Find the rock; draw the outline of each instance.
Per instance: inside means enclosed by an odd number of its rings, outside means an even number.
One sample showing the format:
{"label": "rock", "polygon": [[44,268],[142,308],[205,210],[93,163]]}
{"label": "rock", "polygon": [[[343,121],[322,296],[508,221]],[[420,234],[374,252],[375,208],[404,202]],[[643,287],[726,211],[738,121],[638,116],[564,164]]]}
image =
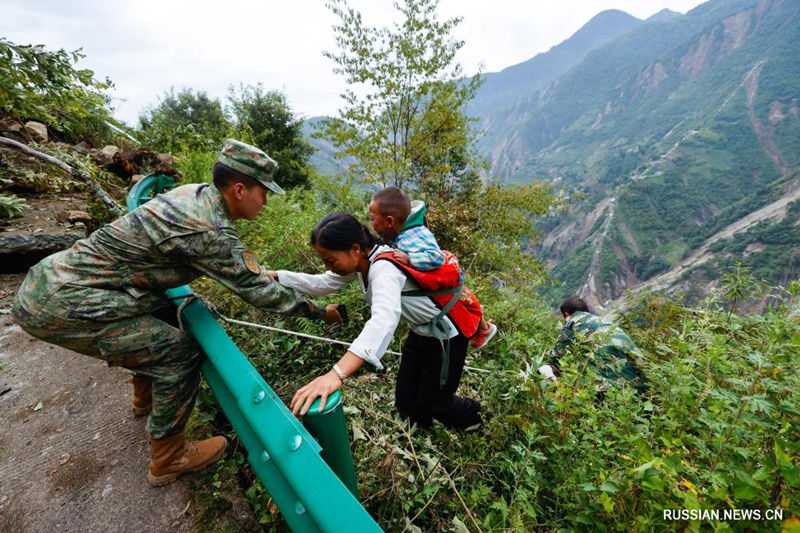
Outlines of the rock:
{"label": "rock", "polygon": [[51,142],[51,145],[53,145],[64,150],[65,152],[70,153],[75,153],[83,155],[88,155],[90,152],[90,147],[85,141],[81,141],[81,142],[75,145],[64,142]]}
{"label": "rock", "polygon": [[25,123],[24,127],[28,134],[31,136],[32,140],[38,143],[43,143],[48,141],[48,136],[47,127],[43,124],[39,122],[34,121],[30,121]]}
{"label": "rock", "polygon": [[98,165],[103,167],[107,167],[114,163],[114,156],[117,155],[120,149],[116,146],[112,145],[108,145],[103,148],[94,152],[92,155],[92,157]]}
{"label": "rock", "polygon": [[167,153],[160,153],[156,155],[157,164],[153,170],[154,174],[163,174],[177,177],[181,177],[181,173],[176,166],[173,157]]}
{"label": "rock", "polygon": [[65,233],[24,233],[0,234],[0,255],[34,252],[53,252],[68,248],[78,239],[85,237],[85,234],[80,232],[67,232]]}
{"label": "rock", "polygon": [[88,155],[90,152],[90,147],[85,141],[81,141],[73,147],[75,151],[83,155]]}
{"label": "rock", "polygon": [[7,117],[0,120],[0,131],[8,133],[21,133],[23,129],[22,124],[16,120],[10,117]]}
{"label": "rock", "polygon": [[87,213],[83,211],[73,210],[65,211],[58,214],[57,219],[58,223],[78,223],[91,224],[93,220],[92,216]]}
{"label": "rock", "polygon": [[159,163],[163,163],[169,165],[174,165],[174,159],[172,155],[168,153],[158,153],[157,155],[156,153],[156,158]]}
{"label": "rock", "polygon": [[143,174],[136,174],[131,177],[131,178],[128,184],[128,190],[132,189],[135,185],[145,177]]}

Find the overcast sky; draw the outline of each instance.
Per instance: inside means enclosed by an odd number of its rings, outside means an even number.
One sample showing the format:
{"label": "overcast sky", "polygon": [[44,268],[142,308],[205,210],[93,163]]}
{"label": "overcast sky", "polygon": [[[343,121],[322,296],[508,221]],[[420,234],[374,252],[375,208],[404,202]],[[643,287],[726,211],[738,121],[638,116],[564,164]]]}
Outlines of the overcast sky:
{"label": "overcast sky", "polygon": [[[189,87],[224,99],[229,85],[262,83],[265,88],[283,90],[296,114],[306,117],[336,114],[344,84],[342,78],[332,73],[332,63],[321,55],[323,50],[335,50],[332,26],[339,20],[326,9],[324,0],[279,0],[208,2],[197,0],[2,0],[0,35],[18,44],[43,44],[50,49],[82,49],[87,56],[78,66],[94,70],[97,78],[109,77],[115,84],[114,103],[117,117],[133,125],[142,109],[155,104],[167,89]],[[494,72],[526,60],[568,38],[596,14],[607,9],[619,9],[643,19],[665,8],[684,13],[703,2],[696,0],[440,0],[439,18],[464,17],[454,35],[466,43],[457,57],[466,74],[474,74],[482,64],[484,72]],[[386,26],[398,19],[391,0],[351,0],[350,4],[361,12],[367,25]]]}

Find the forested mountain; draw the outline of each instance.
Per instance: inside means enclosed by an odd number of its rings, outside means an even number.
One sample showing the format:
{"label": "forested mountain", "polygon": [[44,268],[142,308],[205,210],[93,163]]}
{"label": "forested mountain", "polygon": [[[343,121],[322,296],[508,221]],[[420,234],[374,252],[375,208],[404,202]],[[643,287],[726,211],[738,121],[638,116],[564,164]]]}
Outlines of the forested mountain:
{"label": "forested mountain", "polygon": [[642,25],[643,21],[619,10],[607,10],[598,14],[567,40],[553,47],[547,52],[539,54],[529,60],[509,67],[497,73],[488,73],[484,75],[484,83],[476,97],[467,107],[471,115],[483,117],[506,108],[522,94],[529,94],[542,88],[582,61],[590,51]]}
{"label": "forested mountain", "polygon": [[[539,250],[552,265],[554,276],[565,283],[553,298],[583,289],[593,303],[601,303],[646,280],[663,289],[681,287],[699,298],[723,267],[738,259],[772,282],[783,282],[798,275],[800,233],[796,224],[798,191],[797,167],[800,162],[800,118],[797,113],[800,88],[800,3],[784,0],[710,0],[683,16],[661,13],[588,53],[583,61],[542,88],[519,95],[507,109],[481,117],[489,127],[491,176],[509,182],[526,182],[543,177],[584,196],[570,213],[544,222],[549,234]],[[669,272],[669,276],[656,280],[655,276]]]}
{"label": "forested mountain", "polygon": [[643,21],[618,10],[609,10],[599,13],[568,39],[547,51],[519,64],[511,66],[497,73],[484,74],[484,82],[475,99],[466,107],[470,116],[479,118],[477,128],[483,133],[478,141],[478,149],[495,161],[507,158],[505,148],[513,143],[518,130],[517,122],[524,117],[528,109],[527,98],[544,88],[584,60],[589,52],[642,25]]}
{"label": "forested mountain", "polygon": [[343,165],[334,157],[337,148],[330,142],[324,139],[313,137],[313,135],[318,128],[325,117],[310,117],[303,122],[302,133],[309,141],[315,149],[315,151],[310,158],[309,163],[320,173],[326,175],[335,175],[344,169]]}

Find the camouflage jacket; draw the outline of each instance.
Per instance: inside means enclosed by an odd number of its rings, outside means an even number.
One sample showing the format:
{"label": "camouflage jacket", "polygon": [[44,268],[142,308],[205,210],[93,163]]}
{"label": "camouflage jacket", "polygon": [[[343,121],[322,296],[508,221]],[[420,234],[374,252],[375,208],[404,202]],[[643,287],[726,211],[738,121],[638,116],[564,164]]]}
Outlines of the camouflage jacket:
{"label": "camouflage jacket", "polygon": [[167,289],[186,284],[203,275],[211,277],[252,305],[271,312],[310,315],[310,305],[305,298],[275,282],[257,262],[240,240],[223,197],[216,187],[206,184],[193,184],[179,187],[156,197],[140,207],[78,241],[70,248],[48,257],[32,268],[18,296],[19,304],[30,313],[35,313],[56,290],[65,285],[124,291],[143,303],[142,314],[161,299],[153,297]]}
{"label": "camouflage jacket", "polygon": [[608,379],[615,380],[620,377],[639,382],[643,382],[643,375],[636,365],[635,360],[641,356],[632,339],[617,325],[603,320],[598,316],[590,313],[582,312],[576,312],[569,316],[559,336],[555,346],[549,354],[549,364],[557,369],[560,358],[570,350],[580,349],[595,354],[589,362],[598,369],[598,374]]}

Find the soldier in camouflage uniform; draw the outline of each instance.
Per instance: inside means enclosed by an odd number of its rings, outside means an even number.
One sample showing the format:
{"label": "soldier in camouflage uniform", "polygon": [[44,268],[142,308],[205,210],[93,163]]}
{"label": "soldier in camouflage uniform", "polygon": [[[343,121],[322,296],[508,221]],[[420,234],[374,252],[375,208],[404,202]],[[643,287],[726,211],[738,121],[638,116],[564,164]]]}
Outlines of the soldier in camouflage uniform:
{"label": "soldier in camouflage uniform", "polygon": [[621,377],[629,381],[640,394],[647,389],[645,377],[634,361],[641,356],[633,341],[619,326],[603,320],[598,316],[589,312],[586,302],[580,298],[570,297],[562,302],[560,309],[566,321],[557,340],[555,347],[548,353],[548,364],[539,369],[542,374],[553,379],[560,374],[559,361],[570,349],[583,349],[591,353],[589,363],[595,367],[602,382],[599,387],[602,394],[608,384],[613,384]]}
{"label": "soldier in camouflage uniform", "polygon": [[186,184],[159,196],[81,240],[68,249],[48,257],[30,269],[14,301],[13,314],[17,323],[34,337],[107,361],[109,365],[125,367],[134,373],[134,413],[149,414],[147,425],[152,446],[149,480],[154,486],[169,483],[183,472],[199,470],[220,457],[227,441],[220,436],[197,443],[186,443],[184,428],[194,405],[203,355],[197,342],[176,326],[174,306],[163,295],[164,290],[186,284],[204,275],[213,278],[251,304],[266,311],[316,317],[338,322],[338,314],[330,308],[318,308],[315,304],[272,280],[241,242],[233,223],[238,219],[254,219],[265,205],[267,190],[283,195],[283,190],[272,180],[278,164],[258,148],[228,139],[213,169],[213,184]]}

